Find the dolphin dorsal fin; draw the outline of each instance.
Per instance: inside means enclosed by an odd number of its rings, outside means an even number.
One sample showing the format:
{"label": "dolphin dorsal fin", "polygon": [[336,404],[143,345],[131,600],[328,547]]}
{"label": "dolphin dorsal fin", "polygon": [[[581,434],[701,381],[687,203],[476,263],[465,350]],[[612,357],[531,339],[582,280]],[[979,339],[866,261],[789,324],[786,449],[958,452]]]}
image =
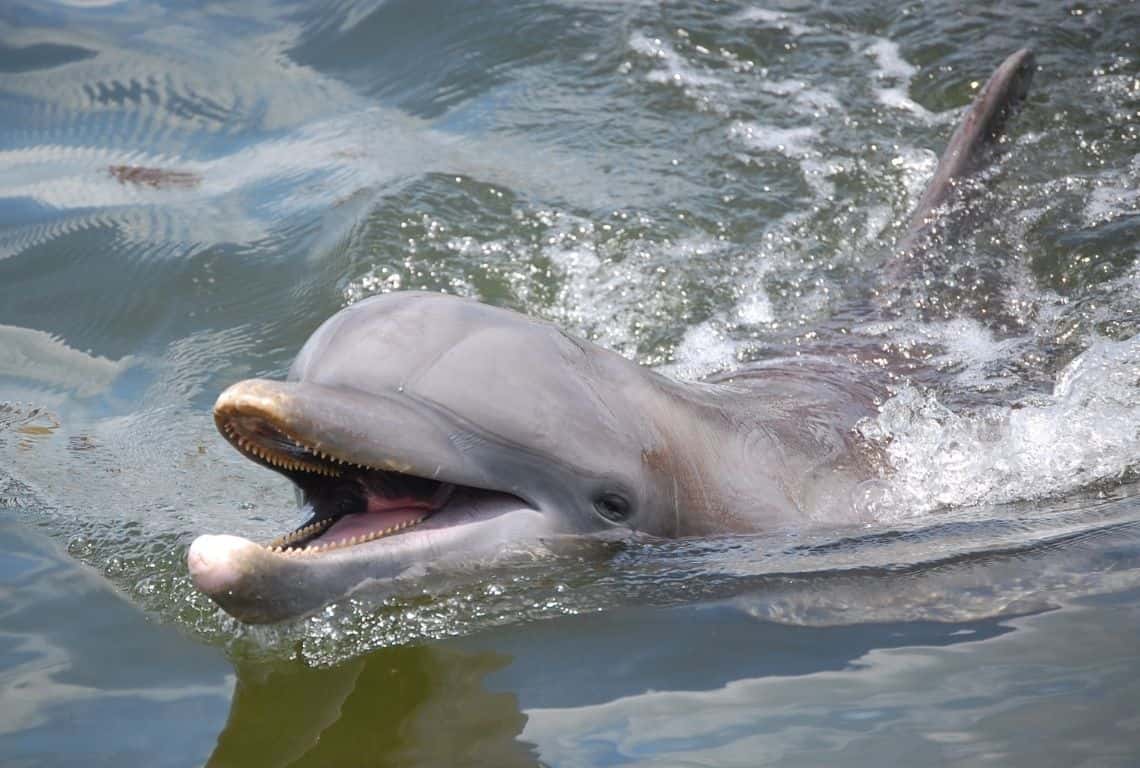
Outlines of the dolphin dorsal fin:
{"label": "dolphin dorsal fin", "polygon": [[1016,111],[1027,95],[1035,67],[1033,53],[1026,47],[1006,58],[994,72],[968,109],[955,130],[939,162],[933,177],[919,201],[912,215],[906,232],[899,241],[894,259],[888,267],[888,275],[900,275],[921,239],[935,221],[937,209],[949,198],[959,180],[969,176],[984,167],[992,157],[991,150],[1002,134],[1008,118]]}

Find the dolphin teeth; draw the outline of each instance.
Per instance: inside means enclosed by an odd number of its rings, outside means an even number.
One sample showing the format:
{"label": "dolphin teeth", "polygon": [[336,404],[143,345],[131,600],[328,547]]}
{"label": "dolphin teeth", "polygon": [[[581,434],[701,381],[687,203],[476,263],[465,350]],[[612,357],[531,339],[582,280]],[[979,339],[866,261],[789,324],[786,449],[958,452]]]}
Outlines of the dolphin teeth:
{"label": "dolphin teeth", "polygon": [[358,545],[386,537],[424,522],[430,515],[424,515],[417,518],[404,521],[380,530],[330,542],[316,543],[306,546],[291,546],[296,542],[312,536],[330,528],[337,521],[330,518],[313,522],[277,538],[262,546],[271,552],[288,556],[313,555]]}
{"label": "dolphin teeth", "polygon": [[292,554],[299,550],[288,547],[293,543],[330,527],[334,521],[329,519],[313,522],[294,531],[283,535],[263,545],[267,549],[286,554]]}

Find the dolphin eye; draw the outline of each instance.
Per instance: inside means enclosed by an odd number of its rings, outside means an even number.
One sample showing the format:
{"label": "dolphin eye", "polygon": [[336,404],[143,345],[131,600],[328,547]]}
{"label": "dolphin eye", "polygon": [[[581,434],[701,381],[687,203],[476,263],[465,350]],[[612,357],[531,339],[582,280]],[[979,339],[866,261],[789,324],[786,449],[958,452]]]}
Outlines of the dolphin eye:
{"label": "dolphin eye", "polygon": [[630,505],[626,498],[616,493],[609,492],[601,495],[595,501],[595,508],[599,515],[611,522],[620,523],[627,518],[630,512]]}

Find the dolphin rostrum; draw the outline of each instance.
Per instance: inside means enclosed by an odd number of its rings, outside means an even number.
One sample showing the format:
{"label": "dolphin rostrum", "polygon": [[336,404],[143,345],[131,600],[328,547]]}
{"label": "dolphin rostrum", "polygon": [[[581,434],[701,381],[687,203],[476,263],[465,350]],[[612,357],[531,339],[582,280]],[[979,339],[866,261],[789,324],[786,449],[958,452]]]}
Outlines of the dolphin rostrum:
{"label": "dolphin rostrum", "polygon": [[[243,455],[287,476],[298,489],[308,521],[265,545],[231,535],[200,535],[189,548],[188,564],[193,583],[232,615],[246,622],[271,622],[303,614],[369,583],[415,573],[425,565],[492,558],[515,547],[566,535],[627,528],[659,537],[693,536],[844,519],[853,515],[852,494],[875,471],[852,426],[874,412],[879,388],[846,362],[809,358],[775,360],[700,382],[677,382],[542,321],[463,298],[401,291],[355,303],[328,319],[306,342],[284,382],[258,379],[237,382],[220,395],[213,410],[218,429]],[[979,168],[1008,116],[1026,95],[1033,68],[1032,53],[1022,49],[1003,62],[967,111],[953,137],[888,270],[906,260],[959,179]]]}

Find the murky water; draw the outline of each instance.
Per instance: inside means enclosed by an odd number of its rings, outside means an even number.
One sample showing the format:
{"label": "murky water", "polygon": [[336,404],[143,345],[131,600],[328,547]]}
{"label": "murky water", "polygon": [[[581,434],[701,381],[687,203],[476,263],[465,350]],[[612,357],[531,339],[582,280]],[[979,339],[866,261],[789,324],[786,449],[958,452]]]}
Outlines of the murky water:
{"label": "murky water", "polygon": [[[1140,264],[1140,11],[1134,3],[1039,3],[963,12],[955,2],[908,5],[557,3],[16,3],[0,11],[0,763],[20,765],[321,765],[874,764],[1133,765],[1140,753],[1135,706],[1140,690]],[[280,377],[311,330],[340,307],[374,293],[410,288],[441,290],[527,311],[676,376],[695,377],[791,352],[842,355],[892,377],[893,395],[861,430],[881,447],[894,470],[864,487],[865,523],[696,541],[584,543],[581,552],[461,573],[439,573],[281,627],[249,629],[228,619],[189,587],[182,556],[193,534],[216,530],[269,539],[296,517],[288,483],[240,458],[214,431],[208,408],[220,390],[240,377]],[[882,287],[875,280],[964,104],[1003,56],[1028,43],[1041,67],[1000,162],[912,281]],[[889,319],[851,311],[861,297],[885,287]]]}

